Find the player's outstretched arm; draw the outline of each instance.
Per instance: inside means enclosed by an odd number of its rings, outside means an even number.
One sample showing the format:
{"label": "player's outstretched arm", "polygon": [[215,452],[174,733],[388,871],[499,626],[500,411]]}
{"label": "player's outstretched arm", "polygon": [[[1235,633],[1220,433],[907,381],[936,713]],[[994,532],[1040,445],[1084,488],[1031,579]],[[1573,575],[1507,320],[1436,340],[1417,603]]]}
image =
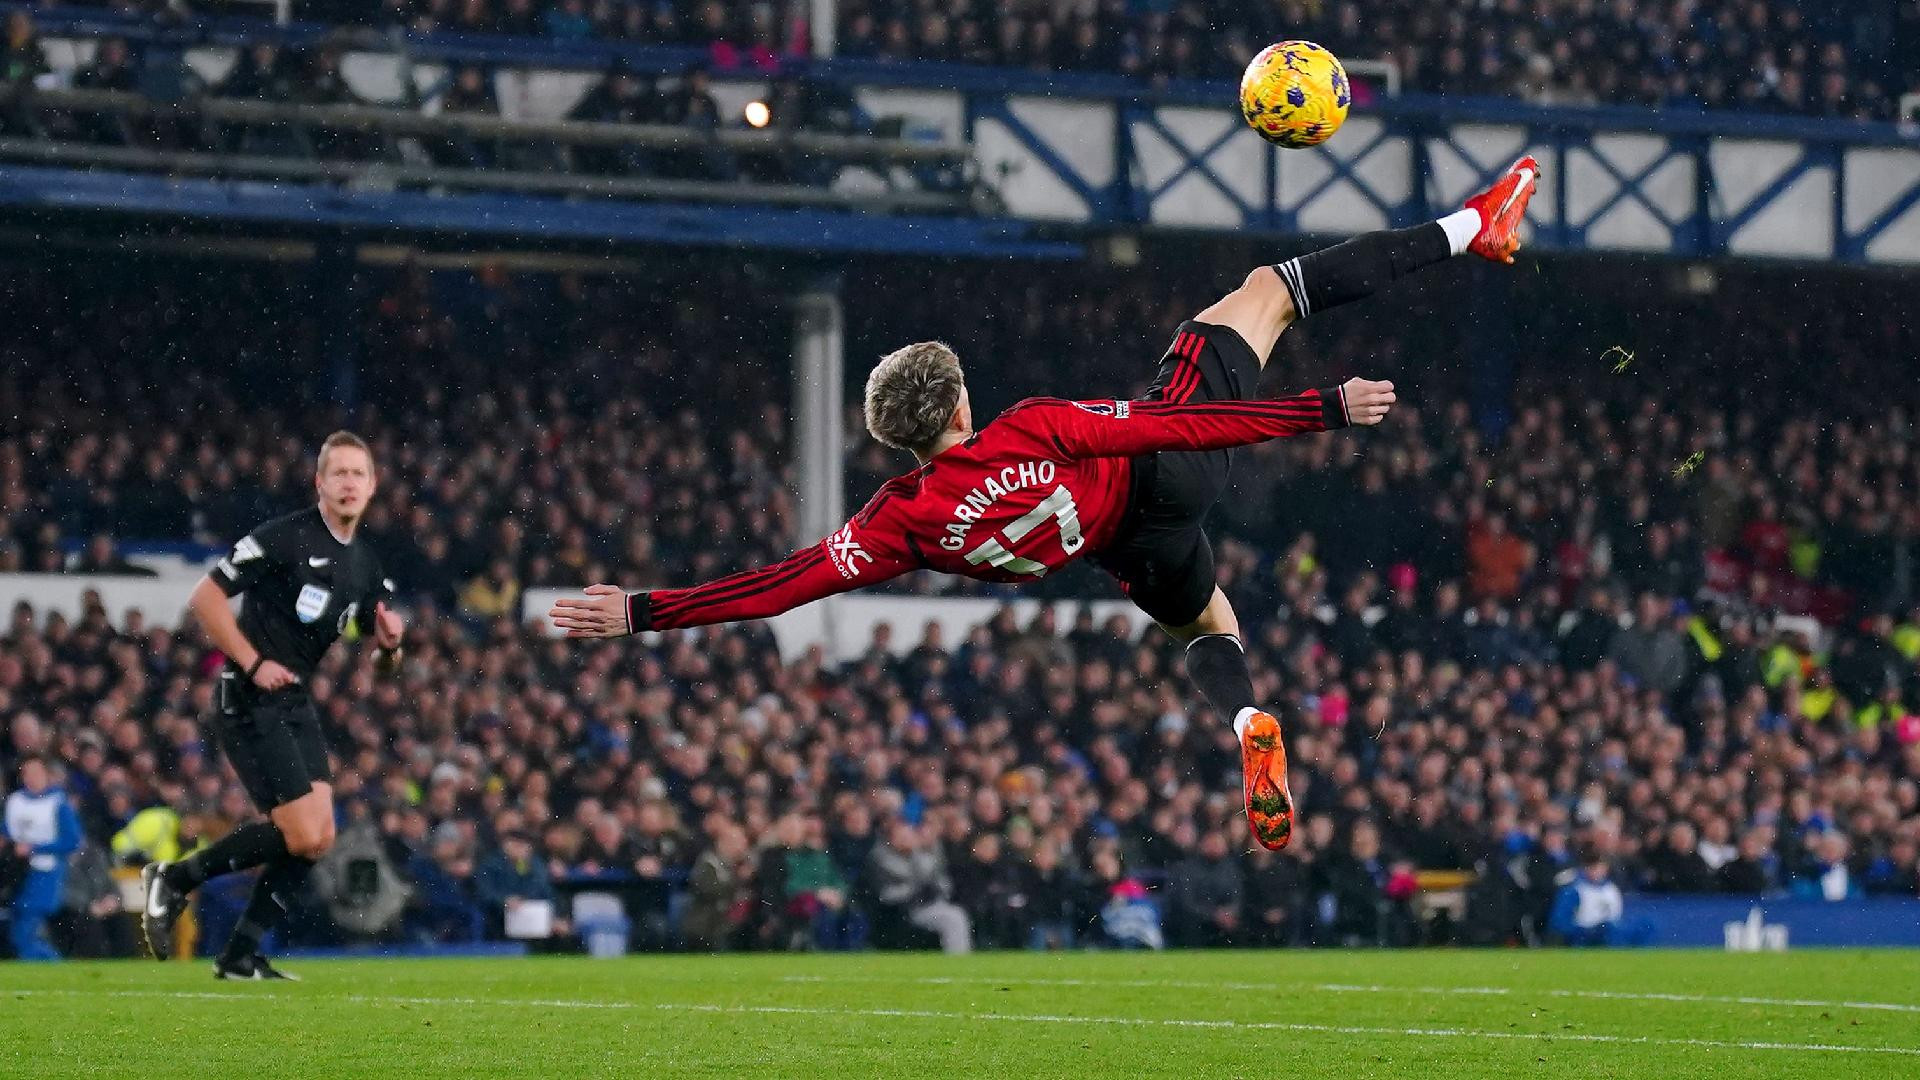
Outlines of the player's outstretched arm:
{"label": "player's outstretched arm", "polygon": [[1153,401],[1110,401],[1076,402],[1059,399],[1031,399],[1008,413],[1034,428],[1059,452],[1071,458],[1132,456],[1155,452],[1223,449],[1357,425],[1374,426],[1384,419],[1397,399],[1392,382],[1354,378],[1340,385],[1273,400],[1172,403]]}
{"label": "player's outstretched arm", "polygon": [[600,583],[587,588],[583,597],[557,599],[547,618],[570,638],[619,637],[650,630],[664,630],[768,618],[825,597],[891,579],[917,567],[918,563],[857,519],[830,537],[769,566],[745,571],[694,587],[629,593],[615,586]]}

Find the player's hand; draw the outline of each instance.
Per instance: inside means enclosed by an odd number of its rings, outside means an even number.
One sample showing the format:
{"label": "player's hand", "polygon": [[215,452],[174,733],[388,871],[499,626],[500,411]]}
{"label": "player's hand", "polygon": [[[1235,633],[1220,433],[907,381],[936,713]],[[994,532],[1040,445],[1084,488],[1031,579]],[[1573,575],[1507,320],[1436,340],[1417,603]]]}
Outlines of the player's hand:
{"label": "player's hand", "polygon": [[291,671],[276,661],[268,659],[260,663],[252,676],[253,683],[262,690],[277,691],[297,683],[298,679]]}
{"label": "player's hand", "polygon": [[1351,424],[1370,426],[1380,424],[1396,400],[1393,382],[1368,380],[1355,377],[1343,384],[1347,415]]}
{"label": "player's hand", "polygon": [[374,640],[377,647],[384,651],[391,652],[400,647],[404,632],[404,621],[382,602],[376,605],[374,632]]}
{"label": "player's hand", "polygon": [[549,612],[547,617],[557,627],[564,630],[568,638],[609,638],[626,636],[631,633],[627,607],[628,599],[625,591],[615,586],[604,584],[595,584],[584,589],[587,598],[559,598]]}

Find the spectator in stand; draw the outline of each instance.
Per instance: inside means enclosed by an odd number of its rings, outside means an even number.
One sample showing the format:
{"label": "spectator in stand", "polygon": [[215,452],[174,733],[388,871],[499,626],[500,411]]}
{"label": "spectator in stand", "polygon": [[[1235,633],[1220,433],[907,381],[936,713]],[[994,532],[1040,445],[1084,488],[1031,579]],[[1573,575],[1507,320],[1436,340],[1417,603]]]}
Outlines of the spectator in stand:
{"label": "spectator in stand", "polygon": [[1536,558],[1531,545],[1510,531],[1505,516],[1495,513],[1470,528],[1467,550],[1469,564],[1468,587],[1475,596],[1496,600],[1510,600],[1518,596],[1523,578]]}
{"label": "spectator in stand", "polygon": [[274,44],[260,43],[241,50],[237,61],[224,78],[209,89],[215,96],[264,102],[290,102],[298,100],[302,95],[303,75],[295,58],[284,53]]}
{"label": "spectator in stand", "polygon": [[1846,834],[1836,831],[1831,831],[1809,838],[1810,853],[1800,869],[1796,871],[1790,886],[1791,894],[1798,898],[1834,902],[1859,898],[1864,893],[1850,863],[1851,846]]}
{"label": "spectator in stand", "polygon": [[848,947],[851,939],[846,917],[848,894],[847,884],[828,851],[824,822],[816,813],[803,816],[790,815],[782,821],[798,818],[799,824],[798,843],[787,849],[784,894],[789,910],[810,932],[808,940],[815,948],[842,949]]}
{"label": "spectator in stand", "polygon": [[83,574],[105,574],[154,578],[158,574],[153,569],[130,562],[118,551],[112,538],[105,534],[97,534],[90,539],[84,554],[71,566],[71,572]]}
{"label": "spectator in stand", "polygon": [[439,942],[459,944],[482,941],[487,919],[480,900],[469,844],[460,826],[449,821],[436,829],[427,852],[414,855],[405,869],[416,890],[407,922],[411,937],[424,943]]}
{"label": "spectator in stand", "polygon": [[57,950],[64,956],[82,959],[122,957],[134,954],[136,947],[135,923],[125,910],[118,882],[113,879],[111,865],[106,854],[97,843],[87,839],[74,854],[69,863],[60,912],[52,920],[51,935]]}
{"label": "spectator in stand", "polygon": [[1609,657],[1638,685],[1665,695],[1673,694],[1688,676],[1689,662],[1686,641],[1682,631],[1672,625],[1684,613],[1670,611],[1670,604],[1655,594],[1647,593],[1640,597],[1634,623],[1617,631],[1609,648]]}
{"label": "spectator in stand", "polygon": [[502,936],[506,924],[521,904],[529,902],[555,904],[557,899],[547,867],[536,857],[532,840],[526,833],[517,830],[503,833],[499,839],[499,850],[490,854],[480,862],[474,874],[473,893],[487,918],[490,936]]}
{"label": "spectator in stand", "polygon": [[1713,891],[1715,882],[1714,871],[1698,851],[1696,831],[1690,822],[1675,822],[1667,831],[1662,844],[1648,853],[1647,860],[1653,876],[1647,886],[1651,891],[1671,893],[1704,893]]}
{"label": "spectator in stand", "polygon": [[1596,852],[1582,859],[1578,874],[1559,890],[1549,921],[1550,928],[1563,944],[1574,946],[1629,946],[1650,944],[1653,928],[1643,921],[1628,919],[1623,892],[1613,877],[1612,867],[1606,857]]}
{"label": "spectator in stand", "polygon": [[890,826],[885,843],[876,847],[869,859],[867,874],[877,907],[875,933],[880,936],[879,922],[883,914],[888,923],[909,925],[936,936],[943,953],[962,954],[972,951],[972,926],[966,911],[950,901],[952,886],[939,845],[925,841],[920,828],[901,819]]}
{"label": "spectator in stand", "polygon": [[1219,946],[1237,943],[1240,938],[1245,885],[1240,864],[1227,859],[1228,845],[1225,834],[1215,829],[1205,834],[1196,852],[1174,868],[1172,874],[1171,916],[1172,942],[1178,946]]}
{"label": "spectator in stand", "polygon": [[12,901],[9,934],[14,955],[22,960],[53,961],[61,958],[46,936],[47,922],[61,909],[69,861],[84,839],[79,820],[64,788],[56,784],[45,761],[31,756],[18,766],[19,787],[6,798],[0,821],[0,842],[11,846],[13,856],[26,865]]}
{"label": "spectator in stand", "polygon": [[0,83],[10,88],[37,85],[37,80],[49,71],[43,47],[39,39],[31,14],[24,10],[15,10],[7,16],[4,47],[0,47]]}
{"label": "spectator in stand", "polygon": [[1309,874],[1309,893],[1315,901],[1315,945],[1386,945],[1386,923],[1388,867],[1381,856],[1378,827],[1368,819],[1354,821],[1344,848],[1322,840],[1314,842],[1320,853]]}
{"label": "spectator in stand", "polygon": [[1015,896],[1019,900],[1015,914],[1027,927],[1025,947],[1035,950],[1071,949],[1075,944],[1075,928],[1079,921],[1078,903],[1083,890],[1073,871],[1064,863],[1058,847],[1052,842],[1042,841],[1036,844],[1027,863],[1019,868]]}
{"label": "spectator in stand", "polygon": [[725,951],[739,947],[750,913],[754,864],[745,831],[736,826],[724,825],[714,836],[713,845],[696,860],[690,879],[688,904],[682,928],[689,947],[696,950]]}

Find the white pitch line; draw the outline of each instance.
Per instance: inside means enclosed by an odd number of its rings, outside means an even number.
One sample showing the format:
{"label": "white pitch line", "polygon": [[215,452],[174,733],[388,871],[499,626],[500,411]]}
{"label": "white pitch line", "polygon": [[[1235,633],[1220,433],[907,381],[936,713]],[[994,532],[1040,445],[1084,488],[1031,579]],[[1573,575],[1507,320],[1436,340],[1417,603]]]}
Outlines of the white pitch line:
{"label": "white pitch line", "polygon": [[1399,994],[1422,996],[1540,996],[1544,997],[1805,1008],[1869,1010],[1920,1014],[1920,1005],[1888,1002],[1827,1000],[1672,993],[1467,986],[1462,987],[1367,984],[1205,981],[1130,979],[1077,979],[889,976],[877,975],[790,975],[781,981],[807,983],[906,983],[924,985],[1014,985],[1048,987],[1183,989],[1243,991],[1304,990],[1336,993]]}
{"label": "white pitch line", "polygon": [[282,1004],[337,1002],[356,1004],[690,1012],[714,1014],[923,1019],[1025,1023],[1273,1031],[1424,1038],[1457,1038],[1634,1045],[1682,1046],[1733,1050],[1871,1054],[1920,1057],[1920,1048],[1807,1043],[1718,1040],[1599,1034],[1495,1031],[1445,1027],[1385,1027],[1284,1022],[893,1009],[845,1009],[810,1007],[655,1003],[569,999],[514,999],[428,996],[263,994],[247,992],[51,989],[32,988],[0,991],[0,997],[59,996],[163,998],[242,1002],[257,1006],[262,998]]}
{"label": "white pitch line", "polygon": [[724,1014],[755,1014],[986,1021],[1276,1031],[1305,1033],[1444,1038],[1496,1039],[1551,1042],[1560,1041],[1611,1044],[1677,1046],[1721,1049],[1885,1054],[1920,1057],[1920,1048],[1885,1047],[1783,1042],[1754,1042],[1580,1033],[1538,1033],[1450,1028],[1384,1027],[1260,1021],[1202,1020],[1046,1014],[1021,1014],[898,1009],[841,1009],[788,1006],[729,1006],[662,1003],[656,1009]]}

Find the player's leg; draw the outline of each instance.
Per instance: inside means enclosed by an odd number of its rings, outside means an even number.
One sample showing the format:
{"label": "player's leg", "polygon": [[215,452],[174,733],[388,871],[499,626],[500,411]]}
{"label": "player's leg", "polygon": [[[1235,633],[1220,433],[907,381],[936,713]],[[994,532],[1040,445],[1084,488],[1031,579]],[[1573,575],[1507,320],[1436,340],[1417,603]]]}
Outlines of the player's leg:
{"label": "player's leg", "polygon": [[1469,251],[1496,262],[1510,262],[1519,245],[1518,232],[1539,176],[1539,164],[1529,155],[1515,162],[1492,188],[1469,199],[1465,209],[1433,222],[1409,228],[1368,233],[1329,248],[1251,272],[1243,285],[1198,315],[1197,321],[1234,328],[1264,364],[1277,338],[1294,321],[1371,295],[1399,278]]}
{"label": "player's leg", "polygon": [[1169,635],[1186,646],[1187,675],[1219,715],[1230,720],[1241,746],[1243,762],[1243,793],[1250,826],[1260,844],[1274,850],[1284,848],[1292,838],[1294,809],[1287,778],[1288,765],[1278,718],[1258,708],[1239,623],[1224,593],[1216,587],[1206,607],[1194,621],[1180,626],[1160,625]]}

